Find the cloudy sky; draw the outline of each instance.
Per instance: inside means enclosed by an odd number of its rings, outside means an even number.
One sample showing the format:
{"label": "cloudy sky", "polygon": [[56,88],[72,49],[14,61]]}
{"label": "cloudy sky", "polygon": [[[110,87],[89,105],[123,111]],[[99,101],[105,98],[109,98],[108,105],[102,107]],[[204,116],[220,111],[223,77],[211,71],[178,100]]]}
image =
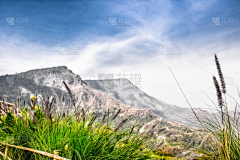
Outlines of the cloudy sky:
{"label": "cloudy sky", "polygon": [[84,79],[98,79],[98,73],[113,74],[115,78],[127,78],[132,80],[146,93],[168,103],[189,108],[169,69],[171,69],[191,104],[195,107],[206,108],[210,102],[204,93],[208,95],[216,102],[215,91],[212,81],[212,76],[217,74],[214,62],[214,53],[218,55],[222,66],[228,89],[228,93],[236,98],[237,96],[236,87],[240,78],[240,38],[240,0],[151,0],[147,1],[141,0],[100,0],[60,1],[56,0],[46,1],[0,1],[0,54],[1,58],[0,69],[0,75],[11,74],[32,69],[59,66],[66,66]]}

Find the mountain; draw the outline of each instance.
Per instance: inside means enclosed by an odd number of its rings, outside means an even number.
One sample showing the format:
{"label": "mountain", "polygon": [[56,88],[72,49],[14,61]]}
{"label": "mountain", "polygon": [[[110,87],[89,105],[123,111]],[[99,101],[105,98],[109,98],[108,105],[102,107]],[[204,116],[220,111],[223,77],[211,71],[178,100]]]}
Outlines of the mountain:
{"label": "mountain", "polygon": [[[143,92],[137,87],[133,85],[126,79],[120,79],[120,81],[124,81],[124,84],[128,83],[129,85],[121,86],[118,80],[106,80],[102,81],[94,80],[83,80],[80,76],[75,74],[65,66],[37,69],[11,75],[0,76],[0,98],[3,99],[7,96],[7,102],[11,102],[13,103],[19,98],[21,98],[22,105],[28,105],[27,101],[30,101],[30,93],[40,95],[42,90],[46,98],[57,94],[57,99],[60,101],[64,95],[67,106],[72,106],[68,92],[62,82],[65,81],[72,92],[78,110],[82,108],[87,108],[91,106],[89,113],[94,114],[99,112],[102,117],[104,113],[109,110],[109,116],[113,117],[116,112],[120,109],[119,115],[111,126],[113,127],[125,118],[128,118],[128,123],[123,127],[128,130],[131,126],[135,126],[134,130],[136,131],[141,128],[141,132],[150,132],[151,134],[152,143],[156,147],[164,146],[169,147],[173,154],[176,154],[191,146],[202,143],[202,133],[199,129],[190,127],[179,123],[191,124],[187,121],[179,117],[179,115],[188,118],[191,113],[189,109],[182,108],[168,104],[150,96]],[[73,107],[69,107],[71,113],[74,109]],[[65,111],[68,108],[61,108]],[[107,84],[108,89],[104,88]],[[190,146],[187,145],[194,141]]]}
{"label": "mountain", "polygon": [[191,109],[187,108],[182,108],[175,105],[171,105],[164,102],[148,95],[142,91],[136,86],[131,83],[128,79],[109,79],[105,80],[84,80],[87,84],[87,85],[93,89],[100,91],[107,94],[111,97],[117,100],[126,105],[134,107],[140,109],[145,109],[150,110],[158,116],[171,121],[188,125],[188,126],[195,125],[191,122],[197,123],[197,120],[193,114]]}
{"label": "mountain", "polygon": [[[18,95],[20,90],[23,100],[29,100],[29,93],[34,94],[36,91],[39,95],[41,90],[47,95],[50,96],[56,93],[60,97],[65,94],[66,98],[68,94],[62,82],[65,81],[70,87],[77,102],[81,102],[80,106],[81,105],[91,105],[95,108],[103,107],[107,105],[116,106],[124,108],[128,108],[132,112],[133,108],[137,108],[133,110],[137,113],[131,113],[136,115],[141,113],[142,114],[146,114],[151,111],[158,116],[164,119],[169,120],[173,122],[185,124],[190,126],[197,122],[194,115],[192,113],[191,109],[186,108],[182,108],[175,105],[171,105],[164,102],[148,95],[142,91],[136,86],[132,84],[129,80],[125,79],[101,80],[83,80],[80,76],[75,74],[65,66],[56,67],[32,70],[12,75],[8,75],[0,76],[0,98],[2,99],[6,96],[8,97],[8,101],[12,102],[16,101]],[[105,87],[108,86],[108,89]]]}
{"label": "mountain", "polygon": [[40,69],[32,70],[25,72],[9,75],[0,76],[0,97],[2,100],[7,96],[7,101],[14,103],[21,95],[21,101],[27,103],[29,100],[30,94],[41,94],[41,90],[48,97],[52,96],[56,94],[58,98],[64,96],[69,98],[65,102],[68,103],[70,99],[68,95],[67,91],[62,82],[65,81],[68,85],[72,92],[75,100],[78,107],[90,106],[94,109],[101,109],[110,106],[113,108],[121,108],[126,115],[145,116],[150,113],[150,110],[144,109],[138,109],[124,104],[100,91],[98,91],[86,85],[86,82],[83,81],[80,76],[75,74],[65,66],[56,67]]}

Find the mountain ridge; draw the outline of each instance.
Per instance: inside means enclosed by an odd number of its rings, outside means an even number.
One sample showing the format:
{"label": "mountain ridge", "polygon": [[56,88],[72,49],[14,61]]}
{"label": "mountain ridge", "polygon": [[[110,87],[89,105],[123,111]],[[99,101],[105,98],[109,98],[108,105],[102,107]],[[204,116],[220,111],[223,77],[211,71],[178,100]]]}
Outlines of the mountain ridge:
{"label": "mountain ridge", "polygon": [[[191,109],[187,108],[182,108],[176,105],[171,105],[163,101],[150,96],[144,92],[139,89],[138,87],[133,85],[129,80],[125,79],[109,79],[107,80],[84,80],[88,85],[90,87],[97,90],[101,91],[118,100],[124,104],[127,105],[140,109],[149,109],[158,116],[171,121],[184,124],[191,125],[192,122],[183,118],[184,117],[186,118],[191,116],[192,117],[191,121],[197,122],[193,115]],[[108,89],[105,88],[106,85],[108,85]],[[177,116],[172,116],[175,115]]]}
{"label": "mountain ridge", "polygon": [[[0,76],[0,87],[6,85],[11,88],[16,92],[18,92],[18,90],[22,90],[26,92],[30,92],[34,93],[38,90],[46,90],[49,94],[53,92],[48,88],[54,88],[59,96],[62,94],[67,94],[66,90],[62,84],[62,81],[66,81],[68,85],[72,88],[76,97],[75,98],[80,101],[83,100],[82,95],[85,95],[76,90],[82,90],[81,92],[89,92],[88,97],[84,99],[84,101],[90,105],[91,101],[95,101],[98,106],[102,106],[107,103],[107,97],[102,94],[105,94],[112,98],[111,101],[111,105],[119,105],[117,101],[129,107],[133,107],[139,109],[144,109],[151,110],[155,114],[167,120],[173,121],[173,122],[185,124],[191,126],[192,121],[196,122],[195,118],[191,119],[190,121],[183,118],[194,117],[191,110],[187,108],[182,108],[178,106],[169,104],[153,97],[140,90],[138,86],[133,85],[128,79],[121,78],[121,79],[94,80],[83,80],[79,75],[75,74],[69,69],[65,66],[59,66],[57,67],[52,67],[39,69],[35,69],[11,75]],[[7,90],[3,93],[0,92],[0,96],[8,96],[9,100],[13,100],[17,95],[13,93],[9,93],[8,94],[9,90]],[[109,87],[106,90],[106,84]],[[4,83],[4,79],[6,80]]]}

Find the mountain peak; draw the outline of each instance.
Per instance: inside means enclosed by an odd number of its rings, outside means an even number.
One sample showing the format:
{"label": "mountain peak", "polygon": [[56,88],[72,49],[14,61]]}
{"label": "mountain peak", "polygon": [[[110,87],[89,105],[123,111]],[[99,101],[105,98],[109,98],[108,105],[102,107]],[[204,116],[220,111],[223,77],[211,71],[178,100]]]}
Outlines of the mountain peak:
{"label": "mountain peak", "polygon": [[43,68],[26,71],[29,72],[35,72],[38,71],[36,72],[42,71],[44,71],[53,72],[51,71],[55,72],[53,71],[59,72],[63,72],[61,71],[66,72],[74,73],[72,71],[65,66],[56,66],[58,67],[53,67]]}

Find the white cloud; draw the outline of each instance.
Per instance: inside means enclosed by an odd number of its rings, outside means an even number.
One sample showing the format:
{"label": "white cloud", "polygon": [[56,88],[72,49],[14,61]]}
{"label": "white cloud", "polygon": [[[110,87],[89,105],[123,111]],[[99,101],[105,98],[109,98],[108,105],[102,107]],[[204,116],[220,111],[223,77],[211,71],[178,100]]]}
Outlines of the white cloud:
{"label": "white cloud", "polygon": [[[218,54],[225,75],[229,77],[234,77],[235,81],[239,75],[235,73],[240,69],[240,65],[237,61],[239,58],[239,41],[228,41],[227,35],[234,34],[235,30],[227,30],[228,28],[220,32],[207,32],[202,34],[197,30],[193,32],[190,39],[185,39],[184,36],[176,44],[172,38],[171,30],[174,26],[178,30],[178,23],[181,22],[181,18],[172,16],[170,11],[173,7],[171,2],[167,2],[164,7],[160,4],[157,5],[154,3],[149,6],[155,14],[146,19],[146,16],[141,16],[142,12],[150,12],[143,9],[145,11],[139,10],[134,17],[138,24],[128,28],[126,32],[112,36],[106,36],[96,37],[94,41],[89,41],[87,45],[80,47],[81,50],[80,55],[60,55],[58,52],[59,45],[55,44],[48,46],[42,44],[31,42],[19,36],[11,37],[2,34],[0,41],[2,45],[0,52],[2,61],[0,67],[3,74],[27,71],[27,70],[45,67],[60,66],[65,65],[75,73],[80,75],[84,79],[97,79],[97,73],[124,73],[128,74],[135,73],[142,73],[142,90],[152,96],[171,104],[188,107],[185,100],[168,68],[170,66],[182,88],[192,104],[196,107],[205,107],[204,102],[209,102],[205,96],[199,90],[206,90],[206,93],[210,95],[213,100],[216,101],[215,92],[212,82],[212,74],[217,75],[214,62],[214,53]],[[160,46],[177,47],[181,47],[182,51],[182,55],[163,55],[160,51]],[[141,2],[136,6],[129,6],[126,10],[126,14],[131,13],[134,9],[137,10],[148,3]],[[72,46],[77,47],[82,42],[81,37],[73,41]],[[237,96],[234,92],[234,86],[228,85],[230,94]],[[199,9],[190,6],[189,15]],[[206,5],[206,9],[210,8],[215,3],[213,2]],[[195,16],[197,17],[193,20],[197,22],[203,16]],[[124,10],[119,9],[114,11],[120,13]],[[162,12],[158,9],[161,6]],[[215,25],[209,28],[214,29]]]}

